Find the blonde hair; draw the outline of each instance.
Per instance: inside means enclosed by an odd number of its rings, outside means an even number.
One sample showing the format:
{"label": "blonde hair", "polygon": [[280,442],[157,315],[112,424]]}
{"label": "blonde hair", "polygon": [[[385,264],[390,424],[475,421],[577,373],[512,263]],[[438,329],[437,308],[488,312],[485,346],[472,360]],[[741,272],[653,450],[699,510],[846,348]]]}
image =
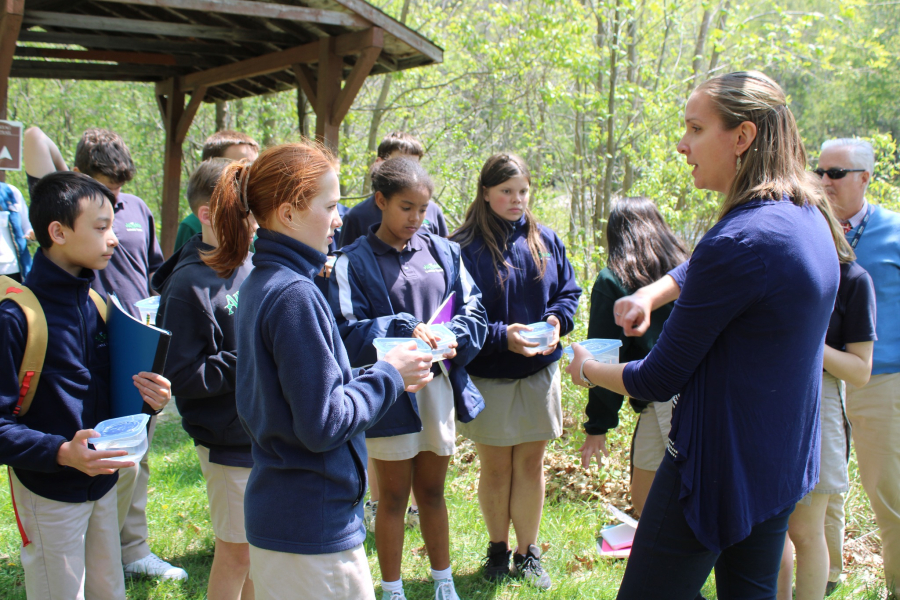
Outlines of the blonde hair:
{"label": "blonde hair", "polygon": [[733,130],[745,122],[754,123],[758,132],[750,146],[740,157],[741,162],[721,210],[720,219],[736,207],[756,198],[779,200],[786,196],[796,205],[810,204],[820,210],[828,222],[839,258],[843,263],[856,259],[824,193],[820,179],[807,169],[807,156],[794,117],[787,104],[786,96],[779,85],[763,73],[756,71],[740,71],[714,77],[699,85],[693,94],[706,93],[726,130]]}

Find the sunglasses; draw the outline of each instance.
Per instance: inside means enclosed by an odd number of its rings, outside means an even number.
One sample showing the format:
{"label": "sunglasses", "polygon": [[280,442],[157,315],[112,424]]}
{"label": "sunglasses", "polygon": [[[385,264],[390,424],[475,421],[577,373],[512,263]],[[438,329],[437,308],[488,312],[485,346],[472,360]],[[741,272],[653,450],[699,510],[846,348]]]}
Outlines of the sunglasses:
{"label": "sunglasses", "polygon": [[827,174],[830,179],[835,180],[844,178],[849,173],[866,171],[866,169],[846,169],[838,168],[824,169],[818,168],[812,171],[820,177],[822,177]]}

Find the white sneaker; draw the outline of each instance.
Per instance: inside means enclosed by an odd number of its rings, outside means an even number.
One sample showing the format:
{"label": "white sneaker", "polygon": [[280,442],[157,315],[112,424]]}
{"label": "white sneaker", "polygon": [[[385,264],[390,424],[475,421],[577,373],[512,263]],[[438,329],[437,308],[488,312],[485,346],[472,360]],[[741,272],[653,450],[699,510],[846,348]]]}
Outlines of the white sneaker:
{"label": "white sneaker", "polygon": [[400,590],[402,591],[397,591],[393,592],[383,591],[382,600],[407,600],[405,596],[404,591]]}
{"label": "white sneaker", "polygon": [[455,590],[453,579],[446,579],[434,580],[435,600],[460,600],[460,599]]}
{"label": "white sneaker", "polygon": [[162,579],[179,580],[188,580],[188,573],[183,569],[174,566],[163,560],[156,555],[152,553],[146,557],[134,562],[125,565],[124,569],[126,577],[143,576],[158,577]]}
{"label": "white sneaker", "polygon": [[372,533],[375,533],[375,527],[377,508],[378,501],[366,501],[364,508],[364,524],[367,530]]}
{"label": "white sneaker", "polygon": [[417,507],[409,506],[407,512],[405,516],[405,523],[407,528],[414,529],[420,529],[420,518],[419,511]]}

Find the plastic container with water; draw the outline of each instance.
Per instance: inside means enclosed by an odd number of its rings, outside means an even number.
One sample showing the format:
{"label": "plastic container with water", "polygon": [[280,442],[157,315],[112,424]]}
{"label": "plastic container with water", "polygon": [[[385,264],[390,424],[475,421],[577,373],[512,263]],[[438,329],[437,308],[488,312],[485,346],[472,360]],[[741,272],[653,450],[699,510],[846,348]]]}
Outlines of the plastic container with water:
{"label": "plastic container with water", "polygon": [[377,338],[373,340],[373,344],[376,349],[377,360],[383,360],[386,354],[398,345],[404,344],[415,341],[417,350],[424,353],[431,353],[432,350],[428,344],[422,340],[417,338]]}
{"label": "plastic container with water", "polygon": [[442,360],[449,350],[449,345],[456,341],[456,335],[444,325],[440,324],[435,325],[429,325],[430,330],[436,337],[440,338],[435,349],[431,349],[433,356],[433,360]]}
{"label": "plastic container with water", "polygon": [[90,444],[99,451],[127,450],[128,454],[124,456],[111,458],[107,460],[138,463],[148,449],[147,426],[150,416],[146,414],[138,414],[106,420],[92,428],[101,436],[89,439]]}
{"label": "plastic container with water", "polygon": [[536,342],[540,345],[537,348],[531,347],[529,348],[538,352],[542,352],[548,349],[550,343],[553,338],[555,330],[554,326],[545,321],[533,323],[528,325],[533,331],[520,330],[519,335],[529,342]]}
{"label": "plastic container with water", "polygon": [[[615,364],[619,363],[619,349],[622,345],[622,341],[617,339],[599,339],[595,338],[586,340],[578,343],[581,347],[590,352],[594,359],[606,364]],[[570,361],[573,357],[574,353],[573,349],[570,346],[565,348],[563,352]]]}
{"label": "plastic container with water", "polygon": [[160,296],[152,296],[134,303],[134,306],[138,308],[140,312],[140,321],[146,324],[156,326],[156,319],[160,302]]}

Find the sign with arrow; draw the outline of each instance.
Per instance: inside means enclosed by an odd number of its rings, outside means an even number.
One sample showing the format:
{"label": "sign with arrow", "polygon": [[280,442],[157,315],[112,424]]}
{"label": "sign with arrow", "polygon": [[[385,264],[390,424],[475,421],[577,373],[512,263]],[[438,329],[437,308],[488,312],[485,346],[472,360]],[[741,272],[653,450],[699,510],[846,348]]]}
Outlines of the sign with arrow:
{"label": "sign with arrow", "polygon": [[22,167],[22,151],[23,127],[22,123],[13,121],[0,120],[0,170],[10,170],[19,171]]}

